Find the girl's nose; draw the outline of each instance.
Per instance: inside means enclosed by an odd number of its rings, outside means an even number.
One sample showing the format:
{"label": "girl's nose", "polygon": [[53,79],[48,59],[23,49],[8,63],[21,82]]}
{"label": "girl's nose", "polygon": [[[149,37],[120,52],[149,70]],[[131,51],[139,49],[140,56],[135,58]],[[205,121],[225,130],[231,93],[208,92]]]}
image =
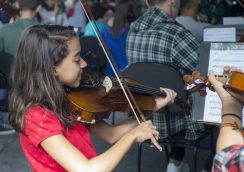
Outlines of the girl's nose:
{"label": "girl's nose", "polygon": [[81,68],[85,68],[87,65],[86,61],[82,58],[81,58],[80,62],[80,66]]}

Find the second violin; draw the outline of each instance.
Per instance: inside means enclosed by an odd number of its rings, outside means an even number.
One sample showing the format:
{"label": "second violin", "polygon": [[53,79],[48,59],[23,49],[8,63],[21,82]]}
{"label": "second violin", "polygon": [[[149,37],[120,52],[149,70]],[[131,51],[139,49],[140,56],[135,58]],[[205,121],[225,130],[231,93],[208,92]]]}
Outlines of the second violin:
{"label": "second violin", "polygon": [[[217,75],[215,76],[217,80],[218,80],[223,83],[224,83],[224,87],[232,96],[236,98],[243,103],[244,103],[244,73],[238,71],[234,71],[230,73],[232,74]],[[206,91],[202,89],[206,87],[207,87],[211,90],[214,91],[214,90],[211,84],[209,83],[208,78],[207,76],[201,76],[201,74],[199,71],[195,71],[191,74],[193,75],[185,75],[184,78],[183,78],[186,84],[185,89],[190,92],[199,92],[201,96],[205,96],[206,95]]]}

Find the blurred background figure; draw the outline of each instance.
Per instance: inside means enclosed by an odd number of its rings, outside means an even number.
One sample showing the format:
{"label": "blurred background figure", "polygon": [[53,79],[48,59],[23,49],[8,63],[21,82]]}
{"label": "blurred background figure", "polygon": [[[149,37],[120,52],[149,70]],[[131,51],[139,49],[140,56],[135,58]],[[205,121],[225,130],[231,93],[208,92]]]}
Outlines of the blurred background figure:
{"label": "blurred background figure", "polygon": [[40,12],[39,14],[40,14],[41,19],[40,23],[45,24],[53,24],[65,26],[69,25],[68,19],[66,14],[64,11],[65,8],[63,0],[44,0],[42,6],[43,7]]}
{"label": "blurred background figure", "polygon": [[0,22],[3,24],[9,23],[9,22],[11,18],[11,17],[6,9],[2,8],[0,11]]}
{"label": "blurred background figure", "polygon": [[[106,43],[114,58],[116,63],[121,71],[127,66],[126,47],[126,41],[130,23],[132,22],[140,16],[139,5],[137,1],[135,0],[118,0],[116,1],[114,17],[109,18],[106,22],[105,20],[104,26],[102,30],[102,35]],[[109,76],[114,76],[114,73],[111,68],[109,64],[107,64],[106,69],[106,74]]]}
{"label": "blurred background figure", "polygon": [[0,20],[2,24],[7,24],[11,22],[13,22],[17,19],[19,18],[19,7],[18,2],[19,1],[15,0],[2,1],[4,0],[0,1]]}
{"label": "blurred background figure", "polygon": [[177,18],[176,16],[176,21],[182,25],[188,30],[189,30],[196,39],[200,42],[202,42],[203,38],[203,30],[205,26],[209,26],[210,24],[198,21],[199,19],[197,12],[198,14],[198,0],[181,0],[180,13],[180,14]]}
{"label": "blurred background figure", "polygon": [[86,17],[83,10],[81,5],[79,1],[77,0],[70,0],[67,2],[68,10],[68,18],[69,16],[68,20],[69,24],[70,25],[74,27],[79,29],[77,30],[80,30],[80,32],[84,32],[85,27],[87,23]]}
{"label": "blurred background figure", "polygon": [[[2,52],[10,54],[14,56],[16,52],[20,35],[25,28],[34,24],[35,24],[36,14],[40,11],[41,7],[40,0],[18,0],[19,14],[18,19],[12,23],[8,24],[6,24],[1,28],[0,33],[0,52]],[[10,16],[13,17],[15,16]]]}
{"label": "blurred background figure", "polygon": [[[14,57],[16,53],[18,44],[19,42],[19,38],[23,30],[28,27],[35,24],[35,19],[38,12],[40,11],[41,7],[40,0],[18,0],[16,5],[20,8],[18,13],[19,15],[17,20],[13,22],[8,24],[4,24],[0,29],[0,48],[2,64],[4,61],[8,61],[10,60],[5,58],[7,58]],[[10,125],[4,120],[5,118],[6,113],[4,112],[0,112],[0,135],[9,134],[14,132],[14,131]],[[4,101],[7,97],[7,88],[0,85],[0,101]],[[9,11],[11,9],[6,9],[6,11],[10,14],[15,14]],[[15,18],[15,16],[11,15],[12,18]],[[6,79],[8,74],[5,74]],[[1,68],[0,70],[2,72],[3,72]]]}
{"label": "blurred background figure", "polygon": [[[101,29],[102,31],[104,20],[105,22],[106,18],[105,14],[108,12],[109,8],[104,8],[104,7],[99,4],[101,3],[96,3],[92,6],[91,11],[92,9],[92,13],[96,22],[96,24],[101,32]],[[93,28],[94,27],[96,26],[90,21],[86,26],[84,32],[84,36],[96,36],[96,35]],[[91,25],[93,24],[93,26]]]}

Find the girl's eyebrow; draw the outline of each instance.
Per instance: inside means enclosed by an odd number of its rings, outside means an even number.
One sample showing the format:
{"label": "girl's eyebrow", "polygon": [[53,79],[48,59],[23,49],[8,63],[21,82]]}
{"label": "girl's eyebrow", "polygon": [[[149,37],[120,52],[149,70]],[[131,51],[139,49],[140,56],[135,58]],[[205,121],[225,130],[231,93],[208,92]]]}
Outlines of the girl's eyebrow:
{"label": "girl's eyebrow", "polygon": [[79,51],[73,56],[75,57],[79,55],[80,55],[80,51]]}

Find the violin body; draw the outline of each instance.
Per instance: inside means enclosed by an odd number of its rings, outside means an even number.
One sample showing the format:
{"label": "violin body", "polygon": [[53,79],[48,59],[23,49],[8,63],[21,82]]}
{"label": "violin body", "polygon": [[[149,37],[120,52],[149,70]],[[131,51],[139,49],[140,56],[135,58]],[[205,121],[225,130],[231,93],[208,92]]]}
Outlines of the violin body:
{"label": "violin body", "polygon": [[[71,88],[66,94],[70,102],[71,106],[71,111],[77,116],[79,121],[89,123],[93,123],[104,118],[108,118],[111,112],[122,112],[128,116],[133,115],[132,110],[129,105],[127,100],[121,89],[116,88],[112,89],[108,92],[105,87],[94,88],[82,87],[78,88]],[[144,94],[135,93],[133,95],[139,107],[140,107],[144,114],[148,114],[148,113],[152,112],[155,106],[155,101],[153,96]]]}
{"label": "violin body", "polygon": [[227,82],[224,86],[224,87],[232,96],[236,98],[244,104],[244,73],[240,72],[233,72],[231,75],[230,79]]}
{"label": "violin body", "polygon": [[78,117],[76,118],[80,121],[90,123],[95,123],[95,121],[104,118],[107,113],[108,116],[111,111],[109,107],[104,105],[102,102],[102,90],[95,90],[84,88],[80,88],[76,89],[72,89],[68,92],[66,93],[67,97],[69,100],[71,108],[72,113]]}

